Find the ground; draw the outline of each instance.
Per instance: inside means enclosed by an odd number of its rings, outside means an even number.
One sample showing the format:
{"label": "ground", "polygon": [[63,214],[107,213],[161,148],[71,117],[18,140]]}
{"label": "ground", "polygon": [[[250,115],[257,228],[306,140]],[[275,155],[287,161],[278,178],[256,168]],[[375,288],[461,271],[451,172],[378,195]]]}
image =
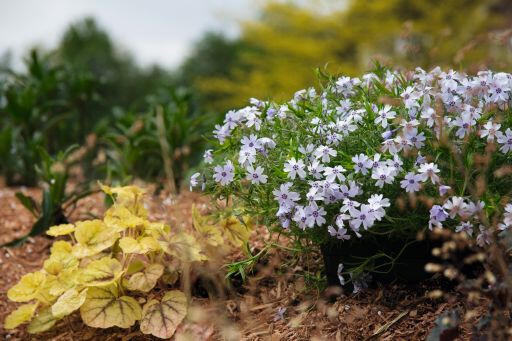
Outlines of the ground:
{"label": "ground", "polygon": [[[304,279],[305,266],[311,272],[322,269],[319,258],[305,255],[303,259],[293,259],[285,250],[274,250],[260,267],[243,285],[235,282],[225,294],[213,299],[206,298],[192,290],[192,306],[186,321],[178,330],[175,339],[186,340],[374,340],[418,340],[425,339],[440,314],[455,308],[466,311],[465,298],[454,290],[449,299],[429,299],[425,294],[435,288],[435,282],[431,281],[413,286],[394,284],[383,287],[378,286],[356,295],[338,292],[320,292]],[[7,301],[6,292],[23,274],[39,269],[49,252],[51,241],[45,237],[35,237],[19,248],[0,248],[0,322],[15,308],[17,304]],[[150,340],[155,339],[139,333],[137,325],[128,330],[113,328],[103,330],[90,328],[82,324],[78,313],[59,323],[52,331],[36,336],[28,334],[24,326],[8,331],[0,327],[0,340]],[[15,198],[15,192],[20,191],[36,197],[42,192],[38,189],[14,188],[2,187],[0,191],[0,245],[26,233],[34,219]],[[194,204],[204,207],[208,199],[194,193],[184,192],[172,200],[163,194],[151,198],[149,207],[152,219],[167,221],[172,226],[191,226],[190,207]],[[96,194],[80,201],[75,209],[69,213],[72,221],[100,216],[103,210],[103,198],[101,194]],[[471,317],[464,320],[459,331],[458,340],[469,340],[477,317]],[[264,227],[259,227],[251,237],[251,245],[256,249],[261,247],[268,236]],[[242,258],[241,251],[233,251],[225,261],[233,261]],[[286,274],[282,271],[284,263],[288,264]],[[476,308],[481,315],[483,308]]]}

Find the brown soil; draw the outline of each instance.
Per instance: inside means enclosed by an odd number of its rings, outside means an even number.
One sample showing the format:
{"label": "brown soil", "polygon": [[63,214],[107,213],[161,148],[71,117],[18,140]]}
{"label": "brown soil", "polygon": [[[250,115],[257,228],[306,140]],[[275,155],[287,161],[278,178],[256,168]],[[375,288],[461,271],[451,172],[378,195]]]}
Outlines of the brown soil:
{"label": "brown soil", "polygon": [[[267,259],[269,263],[259,266],[243,287],[234,284],[223,298],[213,299],[194,297],[186,322],[181,325],[174,339],[183,340],[353,340],[425,340],[439,314],[458,307],[463,313],[467,309],[464,298],[456,293],[451,293],[451,299],[432,300],[425,297],[426,292],[435,288],[434,284],[427,283],[411,287],[404,287],[397,285],[371,289],[357,295],[337,293],[332,301],[325,300],[326,293],[315,290],[312,282],[305,280],[304,271],[315,274],[322,268],[318,258],[313,255],[304,255],[304,259],[292,259],[285,250],[273,250]],[[49,252],[51,240],[37,236],[18,248],[0,248],[0,320],[3,325],[3,319],[18,305],[7,300],[6,291],[26,273],[39,269]],[[103,330],[90,328],[82,323],[79,314],[75,314],[56,325],[51,331],[40,335],[29,335],[23,325],[15,330],[4,330],[0,325],[0,340],[148,340],[155,339],[139,333],[137,325],[127,330],[112,328]],[[40,189],[0,188],[0,244],[26,234],[35,219],[17,200],[14,195],[18,189],[32,196],[40,196]],[[166,198],[164,194],[152,198],[149,207],[152,220],[166,220],[171,226],[191,227],[190,209],[193,203],[203,208],[208,200],[193,193],[185,192],[173,200]],[[104,209],[102,194],[96,194],[80,201],[73,212],[68,212],[71,222],[101,215]],[[462,323],[458,340],[471,339],[471,330],[478,318],[473,316]],[[261,248],[268,234],[261,226],[251,237],[251,245],[257,249]],[[242,253],[238,251],[231,254],[224,262],[233,261],[242,257]],[[285,310],[281,317],[277,315],[278,309]],[[483,308],[477,308],[477,316],[483,313]]]}

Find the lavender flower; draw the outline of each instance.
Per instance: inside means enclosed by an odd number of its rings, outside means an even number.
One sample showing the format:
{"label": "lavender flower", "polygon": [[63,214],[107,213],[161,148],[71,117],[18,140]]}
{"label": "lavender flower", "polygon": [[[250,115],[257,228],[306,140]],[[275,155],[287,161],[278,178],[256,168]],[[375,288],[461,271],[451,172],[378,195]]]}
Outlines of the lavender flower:
{"label": "lavender flower", "polygon": [[231,161],[229,161],[223,166],[216,166],[214,169],[215,173],[213,177],[216,182],[220,183],[221,186],[225,186],[233,181],[234,177],[234,167]]}
{"label": "lavender flower", "polygon": [[506,153],[510,152],[512,149],[512,130],[508,127],[505,133],[500,133],[498,136],[498,143],[502,145],[500,148],[500,152]]}
{"label": "lavender flower", "polygon": [[300,179],[304,179],[306,177],[306,173],[304,170],[305,165],[303,161],[301,159],[297,160],[294,157],[284,164],[284,171],[288,173],[288,177],[293,180],[298,176]]}
{"label": "lavender flower", "polygon": [[259,166],[255,169],[254,167],[248,165],[247,170],[247,176],[246,178],[251,181],[251,183],[256,185],[259,184],[265,184],[267,181],[267,176],[263,174],[264,170],[261,166]]}
{"label": "lavender flower", "polygon": [[401,187],[405,189],[405,191],[411,193],[419,191],[420,187],[420,181],[422,180],[422,176],[414,173],[413,172],[409,172],[401,182]]}

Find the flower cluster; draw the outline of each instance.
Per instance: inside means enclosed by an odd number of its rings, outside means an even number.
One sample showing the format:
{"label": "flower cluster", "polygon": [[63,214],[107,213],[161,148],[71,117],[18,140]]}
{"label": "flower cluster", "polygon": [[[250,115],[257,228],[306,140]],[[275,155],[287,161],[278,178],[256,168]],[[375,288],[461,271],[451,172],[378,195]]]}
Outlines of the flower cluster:
{"label": "flower cluster", "polygon": [[[206,192],[222,197],[233,195],[265,217],[267,224],[278,224],[291,233],[314,230],[342,241],[361,236],[372,229],[400,229],[397,199],[420,199],[423,209],[409,216],[406,226],[416,226],[416,232],[421,228],[448,227],[475,236],[481,245],[489,243],[489,215],[501,214],[499,229],[505,230],[512,226],[512,204],[508,204],[504,210],[499,207],[501,198],[511,189],[508,175],[498,179],[494,171],[510,163],[512,152],[512,116],[509,109],[512,95],[512,74],[486,71],[470,76],[452,70],[445,72],[438,68],[428,72],[418,68],[407,75],[379,68],[359,78],[341,77],[327,80],[320,92],[312,88],[298,91],[288,103],[280,104],[251,99],[250,106],[226,114],[223,125],[217,125],[213,134],[219,142],[218,148],[206,152],[205,159],[207,166],[202,174],[195,174],[192,181],[195,186],[202,185]],[[474,188],[481,178],[487,180],[485,192]],[[484,167],[477,159],[488,154],[488,159]]]}

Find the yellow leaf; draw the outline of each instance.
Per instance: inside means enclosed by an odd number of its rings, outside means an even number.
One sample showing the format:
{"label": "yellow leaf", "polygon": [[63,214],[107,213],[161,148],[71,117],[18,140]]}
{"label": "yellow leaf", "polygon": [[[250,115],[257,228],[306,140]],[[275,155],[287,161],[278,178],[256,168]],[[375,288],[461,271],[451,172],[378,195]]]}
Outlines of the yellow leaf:
{"label": "yellow leaf", "polygon": [[207,224],[207,217],[202,215],[201,214],[197,208],[195,204],[193,204],[192,207],[191,212],[192,210],[192,218],[194,227],[200,232],[200,227],[206,224]]}
{"label": "yellow leaf", "polygon": [[129,265],[125,273],[127,275],[131,275],[144,269],[145,267],[144,262],[140,261],[142,260],[134,259]]}
{"label": "yellow leaf", "polygon": [[112,187],[102,185],[101,187],[104,192],[114,197],[115,197],[115,203],[120,206],[123,206],[130,210],[132,213],[140,217],[147,217],[147,213],[142,203],[142,198],[145,193],[144,190],[136,186]]}
{"label": "yellow leaf", "polygon": [[61,272],[63,267],[62,264],[54,259],[48,258],[50,259],[45,260],[43,264],[43,268],[48,274],[56,276],[57,275]]}
{"label": "yellow leaf", "polygon": [[78,243],[73,247],[73,253],[76,257],[81,258],[94,255],[112,246],[120,236],[117,232],[109,228],[100,220],[90,220],[90,221],[77,222],[74,235]]}
{"label": "yellow leaf", "polygon": [[208,244],[212,246],[220,246],[224,244],[224,240],[220,231],[217,227],[210,224],[208,224],[207,218],[201,215],[194,204],[192,207],[192,213],[193,225],[195,228],[201,235]]}
{"label": "yellow leaf", "polygon": [[174,256],[180,260],[185,262],[189,262],[206,260],[206,258],[201,252],[201,247],[195,238],[191,235],[183,232],[179,232],[169,238],[165,237],[165,240],[159,240],[159,244],[165,252]]}
{"label": "yellow leaf", "polygon": [[168,238],[169,235],[171,230],[169,226],[162,223],[150,223],[146,226],[145,233],[156,239],[154,240],[164,239]]}
{"label": "yellow leaf", "polygon": [[133,298],[126,296],[118,297],[118,289],[114,284],[106,287],[95,287],[89,288],[85,303],[81,306],[80,311],[82,319],[86,325],[96,328],[107,328],[115,326],[123,328],[128,328],[141,318],[141,308],[138,302]]}
{"label": "yellow leaf", "polygon": [[220,231],[216,226],[210,225],[204,225],[201,230],[201,234],[202,238],[206,241],[206,243],[214,247],[219,247],[224,245],[224,240]]}
{"label": "yellow leaf", "polygon": [[29,273],[23,276],[17,284],[8,290],[7,294],[8,298],[12,301],[19,302],[26,302],[31,300],[35,298],[46,279],[46,276],[43,272],[39,271],[33,273]]}
{"label": "yellow leaf", "polygon": [[117,260],[107,256],[95,261],[90,262],[80,275],[80,283],[84,285],[89,287],[94,286],[103,286],[108,285],[112,283],[118,279],[122,274],[123,268],[120,262]]}
{"label": "yellow leaf", "polygon": [[136,239],[129,237],[124,237],[120,239],[119,245],[123,251],[123,252],[128,253],[145,254],[151,251],[155,251],[161,248],[156,240],[152,237],[146,236],[148,237],[143,237]]}
{"label": "yellow leaf", "polygon": [[13,329],[17,327],[22,324],[31,320],[38,306],[37,302],[30,304],[25,304],[20,306],[6,317],[4,324],[4,329]]}
{"label": "yellow leaf", "polygon": [[49,307],[39,312],[36,316],[31,322],[27,328],[28,332],[32,334],[39,333],[46,331],[53,327],[59,319],[53,316],[51,312],[51,307]]}
{"label": "yellow leaf", "polygon": [[44,282],[40,285],[36,295],[35,299],[45,304],[46,305],[51,305],[57,298],[57,296],[52,294],[50,291],[51,291],[58,277],[53,275],[46,275],[46,278]]}
{"label": "yellow leaf", "polygon": [[137,241],[137,240],[131,237],[124,237],[120,239],[119,244],[120,248],[122,249],[124,253],[144,253],[142,252],[141,251],[141,246]]}
{"label": "yellow leaf", "polygon": [[78,267],[79,263],[78,259],[72,254],[72,246],[70,243],[63,241],[55,241],[51,249],[51,254],[49,258],[44,262],[43,268],[48,274],[57,275],[63,271],[70,269],[75,269]]}
{"label": "yellow leaf", "polygon": [[242,220],[235,216],[231,216],[218,223],[221,229],[232,244],[238,247],[242,246],[243,244],[247,242],[252,230],[252,225],[248,217],[244,217]]}
{"label": "yellow leaf", "polygon": [[58,225],[50,227],[48,231],[46,233],[51,236],[55,237],[69,234],[75,231],[75,226],[72,224],[60,224],[62,225]]}
{"label": "yellow leaf", "polygon": [[49,279],[46,280],[49,285],[48,291],[50,295],[57,297],[64,293],[67,290],[73,287],[78,283],[78,279],[80,272],[78,269],[69,269],[61,272],[56,276],[49,276]]}
{"label": "yellow leaf", "polygon": [[76,310],[80,308],[85,301],[87,293],[87,289],[83,290],[80,292],[75,289],[76,288],[71,288],[62,294],[52,306],[51,309],[52,315],[56,317],[63,317],[70,314]]}
{"label": "yellow leaf", "polygon": [[147,227],[148,230],[154,231],[160,233],[167,233],[171,232],[171,228],[163,223],[160,223],[150,222]]}
{"label": "yellow leaf", "polygon": [[51,254],[66,253],[71,253],[72,251],[72,246],[69,242],[60,240],[54,242],[51,248]]}
{"label": "yellow leaf", "polygon": [[138,241],[139,243],[145,251],[144,253],[146,253],[152,251],[156,251],[161,250],[161,248],[159,244],[155,238],[151,236],[144,236],[146,237],[139,238]]}
{"label": "yellow leaf", "polygon": [[160,264],[156,263],[148,266],[144,271],[133,274],[125,284],[126,288],[133,291],[138,290],[143,292],[147,292],[151,290],[156,284],[158,280],[162,275],[164,271],[164,266]]}
{"label": "yellow leaf", "polygon": [[101,185],[101,189],[106,193],[112,196],[116,196],[116,200],[121,202],[134,200],[137,197],[139,197],[145,194],[145,190],[142,189],[136,186],[132,186],[112,187],[104,185]]}
{"label": "yellow leaf", "polygon": [[170,272],[165,271],[161,278],[164,283],[172,286],[173,285],[179,280],[180,276],[179,272],[178,271],[174,271]]}
{"label": "yellow leaf", "polygon": [[104,221],[108,227],[120,232],[128,228],[135,228],[139,226],[145,226],[149,223],[146,220],[133,214],[127,207],[116,205],[108,209],[105,214]]}
{"label": "yellow leaf", "polygon": [[48,274],[57,275],[63,271],[69,269],[76,269],[79,264],[79,260],[70,253],[61,252],[53,254],[44,262],[43,267]]}
{"label": "yellow leaf", "polygon": [[160,303],[156,300],[151,300],[144,305],[142,313],[142,319],[140,323],[140,330],[145,334],[151,334],[157,337],[167,339],[171,337],[175,332],[176,329],[187,314],[187,300],[185,296],[181,291],[175,290],[166,293]]}

